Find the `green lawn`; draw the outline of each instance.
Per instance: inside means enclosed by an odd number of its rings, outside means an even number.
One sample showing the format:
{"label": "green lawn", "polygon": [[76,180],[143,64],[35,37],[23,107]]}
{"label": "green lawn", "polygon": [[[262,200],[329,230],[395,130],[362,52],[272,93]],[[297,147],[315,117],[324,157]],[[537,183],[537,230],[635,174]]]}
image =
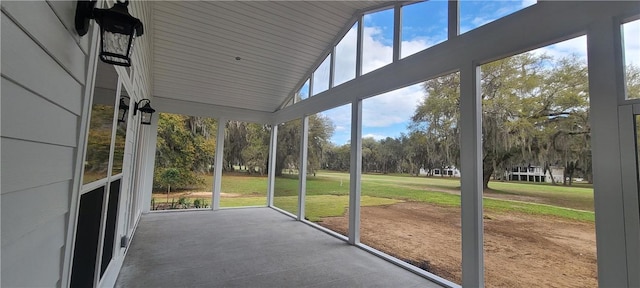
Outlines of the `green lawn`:
{"label": "green lawn", "polygon": [[[342,216],[348,207],[349,197],[346,195],[310,195],[305,197],[305,218],[315,222],[319,221],[324,217]],[[296,215],[297,211],[298,196],[282,196],[274,198],[274,204],[275,206]],[[361,206],[374,206],[396,204],[402,200],[366,196],[361,196]]]}
{"label": "green lawn", "polygon": [[[525,196],[536,198],[537,203],[573,209],[589,211],[593,211],[593,189],[588,184],[582,184],[575,186],[552,185],[548,183],[502,182],[498,182],[494,181],[489,183],[490,190],[486,192],[486,196],[491,198],[492,194],[503,194]],[[414,190],[436,192],[446,191],[459,193],[460,187],[460,178],[436,177],[414,177],[408,176],[364,174],[362,177],[363,194],[368,193],[375,195],[393,193],[407,196],[407,199],[414,199],[414,197],[424,197],[424,195],[413,195],[414,193],[405,194],[406,192]],[[318,178],[330,179],[335,182],[341,179],[348,185],[349,174],[323,171],[322,174],[318,174]],[[406,188],[404,192],[399,190],[399,188]]]}
{"label": "green lawn", "polygon": [[[506,193],[532,197],[544,204],[496,199],[489,197],[484,197],[484,209],[489,212],[506,212],[510,211],[559,217],[567,219],[586,221],[594,221],[593,204],[593,190],[585,187],[571,187],[541,183],[535,184],[516,182],[492,182],[489,186],[493,193]],[[447,206],[460,207],[460,196],[453,193],[459,193],[460,185],[460,178],[418,177],[400,177],[396,175],[387,175],[363,174],[362,179],[362,195],[378,198],[383,198],[407,201],[417,201]],[[349,174],[336,172],[323,171],[315,177],[307,176],[307,195],[348,195],[349,185]],[[276,179],[276,196],[291,196],[296,199],[298,183],[297,177],[285,175]],[[445,189],[452,193],[437,191]],[[295,212],[293,206],[291,213]]]}
{"label": "green lawn", "polygon": [[[593,190],[587,186],[571,187],[542,183],[536,184],[517,182],[490,182],[490,190],[485,192],[484,209],[488,212],[514,212],[552,216],[583,221],[594,221],[593,204]],[[364,174],[362,178],[362,206],[393,204],[402,201],[414,201],[430,203],[437,205],[455,207],[460,207],[460,178],[414,177],[392,175],[376,175]],[[315,176],[307,176],[306,217],[312,221],[317,221],[323,217],[342,215],[348,205],[349,183],[349,173],[322,171]],[[267,177],[262,177],[237,174],[223,175],[222,192],[236,194],[237,197],[221,199],[221,207],[256,206],[266,206]],[[295,214],[297,209],[298,174],[286,175],[276,178],[274,205]],[[534,200],[529,202],[496,199],[496,195],[524,196]],[[208,176],[205,186],[212,187],[212,177]],[[157,200],[162,201],[162,196],[158,195]]]}

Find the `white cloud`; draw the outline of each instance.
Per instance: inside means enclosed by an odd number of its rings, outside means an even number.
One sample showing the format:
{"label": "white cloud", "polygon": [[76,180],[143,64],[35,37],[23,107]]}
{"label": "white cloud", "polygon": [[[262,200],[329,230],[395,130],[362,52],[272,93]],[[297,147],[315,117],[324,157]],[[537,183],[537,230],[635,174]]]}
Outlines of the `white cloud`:
{"label": "white cloud", "polygon": [[335,126],[335,130],[336,132],[347,131],[349,129],[350,131],[350,127],[345,126],[341,125],[337,125]]}
{"label": "white cloud", "polygon": [[[419,38],[415,38],[410,41],[402,41],[401,48],[401,57],[403,58],[421,51],[426,49],[428,47],[432,46],[438,43],[433,43],[433,41],[428,41],[431,39]],[[447,39],[441,39],[439,42],[446,40]]]}
{"label": "white cloud", "polygon": [[[375,70],[391,63],[393,54],[393,47],[380,41],[383,32],[380,28],[374,27],[365,27],[364,31],[363,46],[363,74]],[[335,85],[338,85],[354,78],[355,74],[357,35],[356,29],[352,28],[339,43],[336,48],[336,54]],[[402,49],[402,58],[423,50],[434,45],[444,41],[446,36],[436,35],[433,37],[417,37],[406,41],[402,41],[401,45]],[[442,35],[447,35],[443,31]]]}
{"label": "white cloud", "polygon": [[416,107],[422,98],[424,93],[420,84],[410,86],[363,100],[363,125],[370,127],[387,127],[396,124],[407,122],[414,112]]}
{"label": "white cloud", "polygon": [[387,136],[376,134],[368,133],[370,134],[362,135],[362,138],[372,138],[376,140],[376,141],[384,139],[388,138],[387,137]]}
{"label": "white cloud", "polygon": [[537,0],[522,0],[521,3],[521,7],[523,8],[533,5],[537,3]]}
{"label": "white cloud", "polygon": [[362,72],[363,74],[374,70],[389,64],[392,62],[393,52],[393,47],[390,45],[386,45],[380,41],[382,34],[382,30],[377,27],[365,27],[363,35],[363,65]]}
{"label": "white cloud", "polygon": [[320,114],[330,119],[333,123],[335,127],[335,132],[344,131],[350,131],[351,123],[351,104],[345,105],[321,112]]}
{"label": "white cloud", "polygon": [[313,84],[314,82],[313,88],[312,95],[315,95],[324,91],[329,88],[330,66],[330,58],[326,57],[325,59],[313,74]]}
{"label": "white cloud", "polygon": [[478,16],[471,20],[471,22],[474,26],[475,27],[479,27],[495,20],[495,18],[488,18]]}
{"label": "white cloud", "polygon": [[341,41],[336,46],[336,66],[334,80],[334,85],[338,85],[355,78],[355,74],[357,42],[357,32],[356,28],[351,28]]}
{"label": "white cloud", "polygon": [[497,19],[502,17],[499,15],[507,15],[513,12],[513,8],[508,6],[504,6],[497,9],[494,14],[499,16],[496,16],[493,18]]}
{"label": "white cloud", "polygon": [[640,65],[640,20],[636,20],[623,25],[624,48],[625,60],[626,64],[633,64],[637,66]]}
{"label": "white cloud", "polygon": [[[423,91],[420,85],[415,85],[366,99],[363,108],[363,125],[370,127],[387,127],[392,125],[406,122],[414,112],[416,107],[423,95]],[[365,53],[363,53],[363,74],[391,63],[393,49],[391,45],[387,45],[380,41],[382,30],[375,27],[365,27],[364,31],[363,46]],[[337,47],[336,68],[336,84],[352,79],[355,63],[356,51],[355,47],[357,35],[352,27]],[[346,105],[322,113],[328,117],[338,126],[350,127],[350,106]],[[409,41],[402,41],[403,55],[408,55],[425,49],[430,46],[429,39],[421,38],[416,38]]]}
{"label": "white cloud", "polygon": [[575,55],[586,62],[587,54],[587,49],[586,36],[581,36],[537,49],[532,51],[535,54],[540,55],[545,54],[553,57],[556,59],[558,59]]}

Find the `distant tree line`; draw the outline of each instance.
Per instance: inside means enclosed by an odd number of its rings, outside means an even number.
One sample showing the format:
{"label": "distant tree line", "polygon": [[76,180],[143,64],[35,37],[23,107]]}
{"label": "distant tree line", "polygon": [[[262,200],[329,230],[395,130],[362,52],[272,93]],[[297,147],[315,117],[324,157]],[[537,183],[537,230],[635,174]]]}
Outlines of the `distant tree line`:
{"label": "distant tree line", "polygon": [[[574,177],[581,177],[588,181],[592,180],[589,112],[588,71],[586,63],[576,57],[557,59],[544,55],[525,53],[482,65],[481,74],[483,170],[485,189],[490,179],[503,179],[505,171],[513,166],[542,166],[546,172],[552,166],[563,167],[567,186]],[[364,173],[402,173],[418,175],[422,168],[429,173],[436,169],[460,166],[460,135],[459,124],[460,80],[457,72],[423,82],[424,97],[411,117],[407,133],[395,138],[388,137],[383,139],[364,138],[362,142],[362,168]],[[158,147],[156,157],[156,180],[168,169],[184,181],[183,186],[202,182],[199,175],[211,171],[214,162],[217,125],[214,119],[167,114],[160,114],[158,133]],[[267,125],[230,121],[225,126],[224,171],[242,170],[247,173],[265,176],[268,166],[268,150],[271,127]],[[313,174],[320,169],[348,171],[350,166],[350,144],[336,145],[329,141],[335,128],[329,119],[319,114],[309,116],[308,157],[308,173]],[[301,119],[278,125],[278,144],[275,162],[277,176],[298,172],[301,140]],[[626,68],[627,92],[630,98],[640,98],[640,69],[634,65]],[[166,183],[157,180],[156,186],[167,187]]]}

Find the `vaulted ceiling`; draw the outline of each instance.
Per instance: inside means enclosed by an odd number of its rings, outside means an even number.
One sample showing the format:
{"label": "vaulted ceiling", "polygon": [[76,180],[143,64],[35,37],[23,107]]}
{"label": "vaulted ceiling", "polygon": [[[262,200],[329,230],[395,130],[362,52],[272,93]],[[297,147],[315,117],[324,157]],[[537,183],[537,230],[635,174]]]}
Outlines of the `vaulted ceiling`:
{"label": "vaulted ceiling", "polygon": [[153,96],[267,112],[274,112],[312,71],[354,22],[357,16],[364,11],[394,4],[388,1],[160,1],[154,3],[153,47],[154,65]]}

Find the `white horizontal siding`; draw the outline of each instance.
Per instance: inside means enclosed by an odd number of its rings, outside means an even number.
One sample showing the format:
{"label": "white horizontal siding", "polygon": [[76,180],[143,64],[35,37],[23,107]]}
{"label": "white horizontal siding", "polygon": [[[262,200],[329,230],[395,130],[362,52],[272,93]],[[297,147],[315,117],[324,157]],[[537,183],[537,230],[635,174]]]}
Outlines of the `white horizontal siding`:
{"label": "white horizontal siding", "polygon": [[48,143],[65,146],[72,147],[76,146],[78,136],[76,128],[78,117],[72,113],[56,105],[53,105],[45,99],[2,77],[1,84],[2,103],[1,110],[1,115],[2,119],[1,123],[2,135],[5,137]]}
{"label": "white horizontal siding", "polygon": [[1,122],[1,134],[0,143],[2,158],[1,182],[2,266],[1,283],[2,287],[53,287],[61,285],[65,253],[65,248],[71,201],[74,189],[74,173],[79,135],[80,122],[84,100],[84,83],[87,77],[87,65],[88,37],[81,38],[73,30],[75,1],[50,3],[42,1],[27,2],[17,1],[2,1],[2,5]]}
{"label": "white horizontal siding", "polygon": [[[20,26],[30,35],[32,39],[36,39],[39,45],[46,48],[48,53],[64,67],[80,84],[84,84],[85,70],[85,54],[78,45],[63,25],[52,25],[49,23],[60,23],[57,16],[46,2],[40,1],[3,1],[1,5],[6,14],[15,19],[20,19]],[[35,18],[31,15],[39,15]]]}
{"label": "white horizontal siding", "polygon": [[[66,228],[66,215],[50,218],[48,222],[27,234],[22,236],[19,240],[8,243],[2,242],[2,253],[1,258],[2,264],[2,287],[53,287],[57,285],[61,274],[62,256],[62,248],[64,245],[64,232]],[[29,209],[29,203],[14,204],[17,205],[23,205],[24,209]],[[34,213],[37,211],[30,211]]]}
{"label": "white horizontal siding", "polygon": [[152,50],[154,32],[153,11],[152,7],[156,3],[153,1],[132,1],[130,4],[130,11],[134,16],[139,18],[144,24],[145,35],[136,39],[136,46],[133,53],[132,59],[135,63],[133,79],[140,81],[135,84],[135,89],[139,90],[138,93],[143,98],[152,98],[152,85],[153,81],[152,60],[153,55]]}
{"label": "white horizontal siding", "polygon": [[2,145],[2,164],[3,168],[1,173],[2,179],[1,187],[3,194],[15,191],[38,187],[49,184],[72,179],[75,150],[75,148],[13,139],[3,137],[0,140],[0,145]]}
{"label": "white horizontal siding", "polygon": [[71,181],[64,181],[22,191],[17,191],[2,194],[2,233],[1,237],[3,246],[7,243],[20,242],[22,237],[35,230],[42,229],[44,225],[49,225],[48,222],[57,217],[63,217],[67,212],[70,199]]}
{"label": "white horizontal siding", "polygon": [[[2,74],[25,87],[55,103],[77,115],[81,114],[80,113],[82,102],[82,85],[79,83],[48,54],[10,19],[4,15],[1,20],[2,26],[2,62],[1,66]],[[38,17],[36,13],[29,17]]]}
{"label": "white horizontal siding", "polygon": [[[67,1],[51,0],[47,0],[47,2],[53,11],[58,17],[62,23],[68,31],[73,31],[75,28],[75,16],[77,1]],[[90,37],[81,37],[73,32],[71,35],[73,37],[85,54],[88,54]]]}

